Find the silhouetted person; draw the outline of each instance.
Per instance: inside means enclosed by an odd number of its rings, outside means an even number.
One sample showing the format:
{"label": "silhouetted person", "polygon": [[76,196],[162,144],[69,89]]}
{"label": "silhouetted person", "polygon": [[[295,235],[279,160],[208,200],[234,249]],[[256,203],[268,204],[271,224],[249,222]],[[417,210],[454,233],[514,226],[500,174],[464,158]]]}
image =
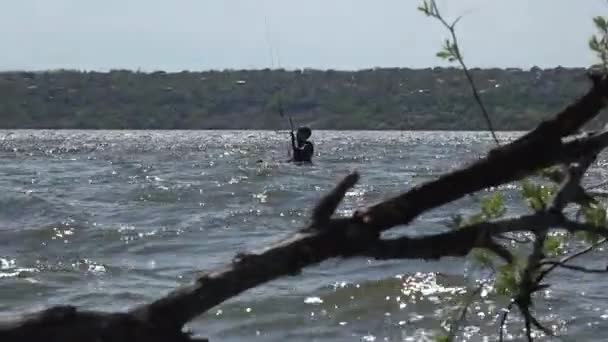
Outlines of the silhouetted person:
{"label": "silhouetted person", "polygon": [[311,129],[307,127],[299,127],[295,136],[293,131],[291,132],[291,136],[293,152],[292,160],[290,161],[297,162],[312,162],[312,157],[314,153],[314,147],[312,143],[307,140],[311,135]]}

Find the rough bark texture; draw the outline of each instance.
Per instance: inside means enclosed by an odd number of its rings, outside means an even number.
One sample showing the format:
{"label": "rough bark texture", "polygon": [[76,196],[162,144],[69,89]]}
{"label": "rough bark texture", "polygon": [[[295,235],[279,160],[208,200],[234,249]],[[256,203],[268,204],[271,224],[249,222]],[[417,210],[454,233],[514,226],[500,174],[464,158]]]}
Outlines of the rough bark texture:
{"label": "rough bark texture", "polygon": [[393,258],[420,258],[425,259],[467,255],[473,247],[486,247],[508,261],[511,254],[493,240],[494,235],[510,231],[541,229],[561,224],[575,230],[593,230],[593,227],[575,226],[559,213],[543,212],[523,217],[485,223],[424,237],[403,237],[392,240],[380,239],[381,232],[398,225],[406,225],[422,213],[483,189],[520,179],[539,169],[558,164],[576,161],[583,155],[594,155],[608,144],[608,132],[600,133],[563,141],[566,137],[576,132],[587,122],[596,116],[604,106],[608,95],[608,78],[592,77],[593,85],[587,94],[548,121],[514,142],[491,151],[486,157],[466,167],[414,188],[403,194],[358,212],[347,218],[331,218],[345,194],[358,180],[358,174],[350,174],[330,193],[323,198],[314,210],[311,223],[288,238],[262,250],[238,255],[233,261],[222,268],[203,275],[192,285],[179,288],[160,299],[124,313],[85,312],[72,307],[57,307],[11,322],[5,322],[0,325],[0,342],[25,341],[191,341],[191,337],[181,332],[184,324],[224,301],[254,287],[282,276],[298,274],[302,268],[330,258],[363,255],[382,259]]}

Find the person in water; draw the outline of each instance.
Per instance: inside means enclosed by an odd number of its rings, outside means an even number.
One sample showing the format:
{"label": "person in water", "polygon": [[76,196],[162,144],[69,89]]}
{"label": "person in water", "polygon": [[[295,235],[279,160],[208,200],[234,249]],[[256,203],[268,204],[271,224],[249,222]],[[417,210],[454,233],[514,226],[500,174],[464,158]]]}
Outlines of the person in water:
{"label": "person in water", "polygon": [[292,160],[290,161],[297,162],[312,162],[312,157],[314,153],[314,147],[312,143],[308,139],[311,135],[311,129],[307,127],[299,127],[295,135],[293,131],[291,131],[291,138],[293,151]]}

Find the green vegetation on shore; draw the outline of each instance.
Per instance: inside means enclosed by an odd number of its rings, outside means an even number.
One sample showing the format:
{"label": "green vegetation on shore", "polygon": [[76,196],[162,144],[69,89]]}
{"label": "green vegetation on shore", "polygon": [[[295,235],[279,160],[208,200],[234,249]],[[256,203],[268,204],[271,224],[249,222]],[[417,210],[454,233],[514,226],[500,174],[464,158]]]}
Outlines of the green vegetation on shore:
{"label": "green vegetation on shore", "polygon": [[[288,125],[277,113],[278,102],[282,103],[286,112],[294,117],[296,122],[309,124],[313,129],[396,129],[419,130],[486,130],[487,126],[472,97],[470,88],[461,70],[454,68],[411,69],[397,68],[378,68],[358,71],[312,70],[240,70],[168,73],[162,72],[146,73],[122,70],[107,72],[54,71],[38,72],[0,72],[0,128],[180,129],[284,129]],[[521,130],[530,129],[562,108],[590,88],[585,68],[565,68],[541,69],[535,67],[529,70],[513,69],[475,69],[471,71],[496,128],[500,130]]]}

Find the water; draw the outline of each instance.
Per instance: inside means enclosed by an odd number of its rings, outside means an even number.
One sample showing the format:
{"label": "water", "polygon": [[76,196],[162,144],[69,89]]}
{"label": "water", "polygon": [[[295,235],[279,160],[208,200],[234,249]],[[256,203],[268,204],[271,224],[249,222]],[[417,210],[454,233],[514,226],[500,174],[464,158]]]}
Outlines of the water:
{"label": "water", "polygon": [[[261,247],[286,236],[304,225],[316,199],[352,169],[362,173],[361,184],[348,194],[338,213],[346,216],[355,209],[379,201],[480,157],[493,143],[486,133],[416,132],[314,132],[317,153],[314,167],[299,167],[279,162],[286,159],[287,135],[275,132],[191,131],[16,131],[0,131],[0,316],[5,317],[51,305],[68,303],[91,309],[123,310],[159,297],[180,284],[190,283],[199,271],[210,270],[229,262],[236,252]],[[450,257],[436,262],[412,260],[378,261],[356,258],[347,260],[331,260],[305,270],[301,275],[279,279],[254,289],[215,308],[187,325],[198,335],[211,337],[214,341],[415,341],[433,338],[466,297],[470,261]],[[576,274],[561,271],[550,280],[554,285],[540,296],[537,309],[540,318],[559,333],[578,341],[598,339],[607,332],[608,298],[604,275]],[[496,337],[498,313],[506,301],[491,294],[471,307],[470,320],[464,325],[466,339],[483,342],[483,336]],[[426,234],[443,230],[452,213],[472,213],[478,208],[475,195],[425,214],[409,227],[389,234]],[[506,186],[509,211],[515,215],[524,211],[514,186]],[[600,253],[583,260],[591,266],[605,266],[604,256]],[[589,182],[599,182],[607,176],[601,167],[592,169]],[[521,338],[521,322],[517,319],[508,327],[510,335]],[[512,139],[518,134],[502,134],[502,139]]]}

